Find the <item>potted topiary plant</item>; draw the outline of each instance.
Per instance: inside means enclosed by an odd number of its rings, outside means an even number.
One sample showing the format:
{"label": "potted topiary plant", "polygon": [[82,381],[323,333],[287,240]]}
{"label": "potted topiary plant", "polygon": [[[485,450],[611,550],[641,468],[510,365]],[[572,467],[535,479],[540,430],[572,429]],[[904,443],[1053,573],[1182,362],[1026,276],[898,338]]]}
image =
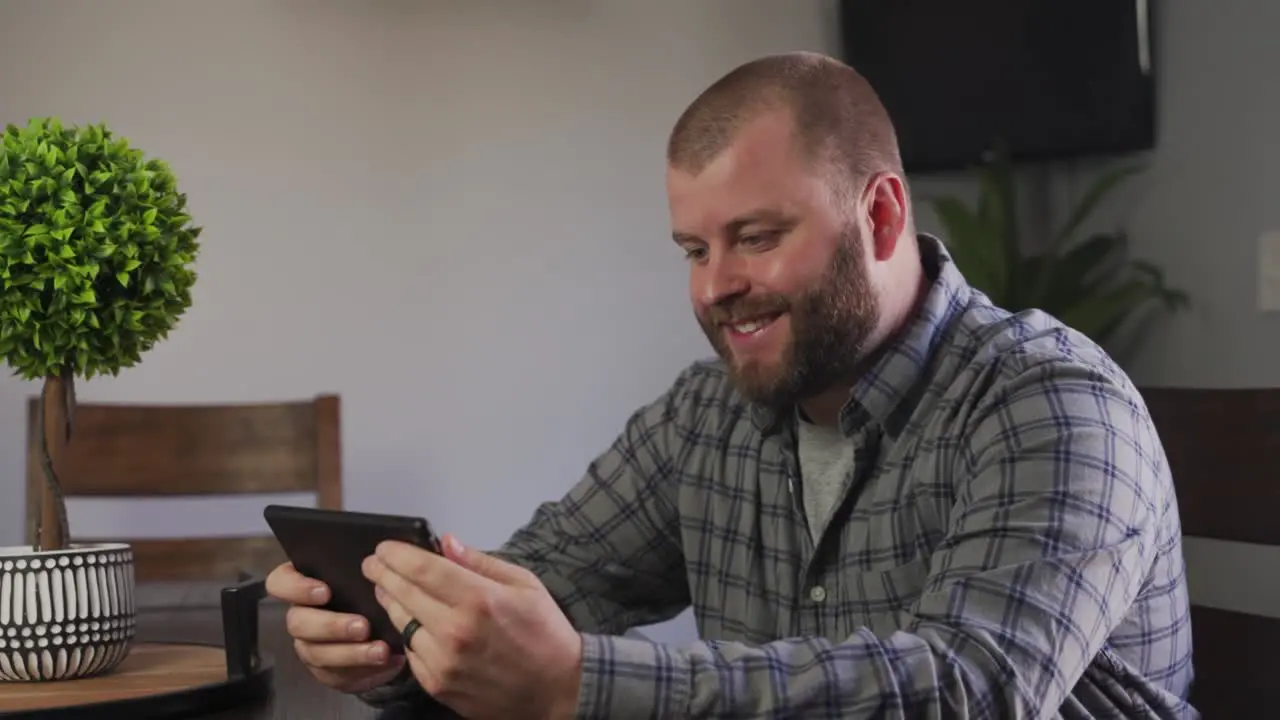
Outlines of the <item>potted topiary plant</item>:
{"label": "potted topiary plant", "polygon": [[33,524],[35,530],[28,546],[0,548],[0,679],[14,681],[69,679],[108,672],[128,654],[135,628],[133,554],[126,543],[78,544],[72,542],[59,475],[67,446],[74,443],[75,379],[114,374],[139,362],[143,353],[165,337],[190,304],[199,235],[171,170],[162,160],[150,159],[102,125],[68,126],[53,118],[34,118],[24,127],[6,126],[0,146],[0,357],[22,379],[42,381],[38,428],[44,483]]}

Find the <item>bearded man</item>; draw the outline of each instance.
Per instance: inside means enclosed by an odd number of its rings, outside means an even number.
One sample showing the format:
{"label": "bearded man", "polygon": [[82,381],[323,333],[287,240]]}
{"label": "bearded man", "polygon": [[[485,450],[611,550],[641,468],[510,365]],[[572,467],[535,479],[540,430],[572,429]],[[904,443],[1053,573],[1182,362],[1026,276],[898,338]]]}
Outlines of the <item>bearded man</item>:
{"label": "bearded man", "polygon": [[[561,501],[544,504],[500,551],[486,555],[446,535],[443,556],[388,542],[364,566],[390,616],[410,637],[404,658],[368,638],[368,621],[320,610],[328,589],[285,565],[267,580],[270,593],[292,603],[288,621],[300,656],[320,681],[375,703],[428,698],[472,718],[894,718],[1198,717],[1186,700],[1192,676],[1191,639],[1178,510],[1164,451],[1140,396],[1124,373],[1091,341],[1042,312],[1011,314],[968,285],[938,239],[917,232],[891,121],[870,85],[852,69],[826,56],[789,52],[742,65],[705,90],[679,118],[669,139],[667,184],[674,242],[687,258],[693,310],[718,358],[688,366],[661,397],[632,414],[620,435]],[[692,605],[701,639],[675,647],[621,635],[629,628],[670,618]]]}

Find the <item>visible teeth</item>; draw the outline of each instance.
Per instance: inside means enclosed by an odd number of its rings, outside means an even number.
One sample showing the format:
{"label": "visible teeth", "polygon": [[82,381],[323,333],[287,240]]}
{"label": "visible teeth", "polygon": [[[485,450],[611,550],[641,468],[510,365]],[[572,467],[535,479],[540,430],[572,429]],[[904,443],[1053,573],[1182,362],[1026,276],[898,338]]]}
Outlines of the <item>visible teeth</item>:
{"label": "visible teeth", "polygon": [[739,333],[748,334],[756,332],[762,329],[772,321],[768,320],[763,320],[761,321],[755,321],[747,323],[733,325],[734,330]]}

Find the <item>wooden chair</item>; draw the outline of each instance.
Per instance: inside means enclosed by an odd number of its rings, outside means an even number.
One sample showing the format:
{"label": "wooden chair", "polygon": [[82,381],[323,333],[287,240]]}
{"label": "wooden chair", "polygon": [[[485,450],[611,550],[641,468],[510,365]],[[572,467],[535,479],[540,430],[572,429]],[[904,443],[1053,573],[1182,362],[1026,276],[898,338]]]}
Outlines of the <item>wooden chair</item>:
{"label": "wooden chair", "polygon": [[[336,395],[320,395],[311,400],[263,404],[213,405],[139,405],[79,403],[76,408],[72,438],[66,450],[66,464],[61,479],[66,497],[160,497],[292,492],[315,492],[319,508],[341,509],[340,401]],[[246,573],[260,577],[285,559],[276,541],[269,533],[245,537],[197,537],[170,539],[123,539],[134,544],[137,581],[234,581]],[[28,401],[27,498],[29,511],[37,507],[43,481],[36,424],[38,396]],[[72,523],[73,542],[121,539],[77,537]],[[33,530],[35,512],[28,512],[28,534]]]}
{"label": "wooden chair", "polygon": [[[1214,389],[1144,388],[1142,392],[1164,445],[1177,493],[1184,536],[1213,539],[1280,547],[1280,420],[1280,389]],[[1280,707],[1280,619],[1198,605],[1192,599],[1192,640],[1196,676],[1191,700],[1207,720],[1254,717],[1263,709]]]}

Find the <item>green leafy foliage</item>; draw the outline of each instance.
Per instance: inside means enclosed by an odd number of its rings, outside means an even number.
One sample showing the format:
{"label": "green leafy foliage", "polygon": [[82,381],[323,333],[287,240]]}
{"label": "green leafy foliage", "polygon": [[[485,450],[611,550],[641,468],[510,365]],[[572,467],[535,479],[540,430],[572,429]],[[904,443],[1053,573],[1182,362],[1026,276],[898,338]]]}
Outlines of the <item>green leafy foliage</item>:
{"label": "green leafy foliage", "polygon": [[190,304],[200,228],[193,226],[186,209],[186,196],[177,191],[175,175],[163,161],[149,158],[102,125],[65,126],[56,118],[34,118],[24,127],[6,126],[0,146],[0,354],[17,375],[31,379],[63,375],[65,370],[85,378],[118,372],[139,362],[142,354],[167,335]]}
{"label": "green leafy foliage", "polygon": [[1031,253],[1022,246],[1017,215],[1017,191],[1009,157],[998,148],[988,163],[977,169],[981,192],[973,209],[954,197],[935,198],[931,203],[944,229],[946,243],[955,263],[971,284],[988,295],[995,304],[1014,312],[1035,308],[1047,312],[1107,348],[1143,309],[1164,309],[1173,313],[1189,305],[1187,293],[1168,285],[1161,269],[1146,261],[1128,259],[1127,235],[1122,231],[1099,233],[1080,239],[1075,236],[1096,207],[1125,180],[1141,172],[1137,166],[1122,166],[1099,177],[1072,211],[1062,228],[1052,235],[1045,250]]}

